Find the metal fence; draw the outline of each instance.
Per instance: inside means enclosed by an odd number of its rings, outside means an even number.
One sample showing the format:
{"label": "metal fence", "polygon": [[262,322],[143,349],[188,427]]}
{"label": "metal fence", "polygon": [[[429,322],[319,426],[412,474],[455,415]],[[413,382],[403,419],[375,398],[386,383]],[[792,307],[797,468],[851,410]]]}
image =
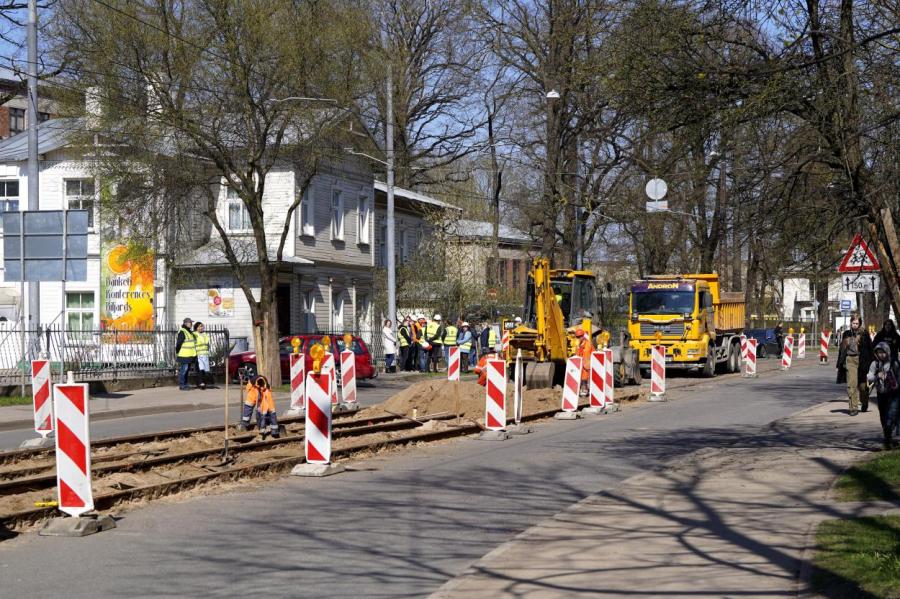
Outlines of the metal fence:
{"label": "metal fence", "polygon": [[[30,363],[32,359],[45,358],[50,360],[53,373],[73,372],[76,380],[85,382],[170,376],[176,373],[175,346],[178,330],[167,329],[141,330],[73,330],[52,326],[23,330],[15,323],[0,323],[0,385],[28,384],[30,380]],[[223,328],[208,328],[207,332],[210,338],[210,366],[214,375],[223,372],[225,358],[230,342],[228,330]]]}

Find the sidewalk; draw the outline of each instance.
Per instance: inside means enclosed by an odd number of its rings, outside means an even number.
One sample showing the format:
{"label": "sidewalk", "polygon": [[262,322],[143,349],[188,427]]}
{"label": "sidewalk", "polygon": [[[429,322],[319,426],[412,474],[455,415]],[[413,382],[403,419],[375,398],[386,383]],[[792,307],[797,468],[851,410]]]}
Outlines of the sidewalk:
{"label": "sidewalk", "polygon": [[[804,592],[800,566],[811,554],[806,551],[818,522],[827,519],[900,510],[900,505],[840,504],[829,498],[829,490],[838,473],[879,446],[880,434],[877,409],[850,419],[846,414],[846,402],[831,401],[777,421],[752,438],[739,439],[727,450],[702,449],[660,470],[632,477],[615,489],[588,498],[528,530],[483,557],[464,574],[446,583],[432,598],[506,597],[533,598],[585,596],[596,597],[785,597]],[[649,435],[647,443],[660,442]]]}

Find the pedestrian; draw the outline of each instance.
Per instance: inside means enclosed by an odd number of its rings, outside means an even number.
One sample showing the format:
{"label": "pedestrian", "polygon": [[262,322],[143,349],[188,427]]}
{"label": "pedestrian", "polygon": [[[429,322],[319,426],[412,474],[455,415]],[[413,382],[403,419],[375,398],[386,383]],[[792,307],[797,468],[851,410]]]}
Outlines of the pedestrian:
{"label": "pedestrian", "polygon": [[384,326],[382,332],[383,347],[385,356],[385,373],[390,373],[394,371],[394,361],[396,350],[396,339],[392,327],[392,322],[389,318],[384,321]]}
{"label": "pedestrian", "polygon": [[257,414],[257,422],[258,430],[264,440],[269,433],[275,438],[279,438],[279,433],[276,409],[270,385],[264,376],[259,376],[253,384],[247,383],[247,391],[243,406],[241,426],[241,430],[248,430],[250,421],[255,408]]}
{"label": "pedestrian", "polygon": [[472,352],[472,348],[474,339],[470,327],[469,323],[465,321],[461,323],[460,332],[458,340],[458,345],[460,353],[461,372],[468,373],[470,366],[470,355]]}
{"label": "pedestrian", "polygon": [[209,334],[205,332],[205,326],[201,321],[194,324],[193,330],[195,338],[195,348],[197,356],[198,384],[199,389],[206,390],[206,379],[211,376],[210,361],[209,355],[210,339]]}
{"label": "pedestrian", "polygon": [[577,346],[576,355],[582,358],[581,380],[579,396],[588,396],[588,383],[590,375],[590,360],[593,349],[590,336],[586,334],[583,328],[578,328],[575,333],[577,341]]}
{"label": "pedestrian", "polygon": [[889,345],[892,360],[896,360],[900,359],[900,334],[898,334],[894,321],[889,319],[883,323],[883,327],[875,336],[873,340],[873,345],[877,347],[880,343],[885,342]]}
{"label": "pedestrian", "polygon": [[780,321],[774,329],[774,334],[777,347],[777,357],[781,359],[784,345],[783,325]]}
{"label": "pedestrian", "polygon": [[412,334],[410,329],[411,325],[411,320],[407,316],[398,330],[399,358],[399,366],[401,370],[409,370],[408,361],[410,351],[410,347],[412,343]]}
{"label": "pedestrian", "polygon": [[900,362],[890,354],[891,348],[887,342],[882,341],[876,345],[873,353],[874,357],[867,374],[867,382],[877,393],[879,416],[884,438],[884,449],[889,450],[898,445],[893,439],[894,432],[900,413]]}
{"label": "pedestrian", "polygon": [[188,377],[192,366],[196,361],[197,354],[196,349],[196,342],[192,327],[193,321],[189,318],[185,318],[181,328],[177,334],[175,346],[176,360],[178,367],[178,374],[179,388],[183,391],[190,390],[188,383]]}
{"label": "pedestrian", "polygon": [[849,404],[849,412],[850,416],[856,416],[860,409],[865,413],[868,409],[869,398],[866,378],[873,356],[871,339],[862,324],[861,317],[857,314],[852,314],[850,322],[850,328],[843,333],[839,349],[837,365],[838,372],[837,377],[837,384],[846,383],[847,387]]}

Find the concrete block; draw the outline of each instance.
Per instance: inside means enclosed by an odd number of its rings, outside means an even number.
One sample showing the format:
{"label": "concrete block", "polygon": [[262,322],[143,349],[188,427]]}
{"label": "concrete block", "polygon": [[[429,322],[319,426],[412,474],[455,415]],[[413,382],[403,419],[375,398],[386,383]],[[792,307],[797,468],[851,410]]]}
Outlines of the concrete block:
{"label": "concrete block", "polygon": [[620,408],[619,404],[615,403],[607,404],[603,409],[604,414],[609,414],[619,412]]}
{"label": "concrete block", "polygon": [[299,417],[303,417],[305,414],[305,410],[297,408],[299,409],[290,409],[285,412],[282,417],[290,418]]}
{"label": "concrete block", "polygon": [[478,438],[479,440],[488,441],[503,441],[509,439],[509,434],[505,431],[483,431]]}
{"label": "concrete block", "polygon": [[650,402],[666,402],[667,400],[665,394],[658,395],[654,394],[650,394],[648,398],[649,403]]}
{"label": "concrete block", "polygon": [[46,436],[48,437],[43,437],[25,440],[19,447],[23,449],[34,448],[49,448],[55,446],[55,439],[51,436]]}
{"label": "concrete block", "polygon": [[318,477],[323,477],[337,474],[345,470],[344,465],[332,464],[318,464],[302,463],[294,467],[291,472],[291,476]]}
{"label": "concrete block", "polygon": [[533,432],[533,428],[524,424],[513,424],[508,426],[506,432],[510,435],[521,435],[528,434]]}
{"label": "concrete block", "polygon": [[46,522],[43,528],[37,533],[41,536],[76,537],[83,537],[103,531],[116,528],[116,522],[110,515],[87,515],[86,516],[74,517],[65,516],[54,518]]}
{"label": "concrete block", "polygon": [[355,412],[359,410],[359,406],[357,402],[351,403],[340,402],[332,406],[332,413],[346,413]]}
{"label": "concrete block", "polygon": [[603,408],[599,407],[586,407],[581,410],[581,415],[603,415],[605,412]]}
{"label": "concrete block", "polygon": [[554,418],[558,420],[573,420],[578,419],[579,416],[577,412],[570,412],[562,411],[555,414]]}

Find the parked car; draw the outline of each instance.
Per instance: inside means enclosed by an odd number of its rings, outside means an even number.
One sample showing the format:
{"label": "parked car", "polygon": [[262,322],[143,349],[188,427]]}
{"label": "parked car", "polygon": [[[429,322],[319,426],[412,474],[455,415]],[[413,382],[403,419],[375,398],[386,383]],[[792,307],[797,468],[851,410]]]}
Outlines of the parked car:
{"label": "parked car", "polygon": [[[292,339],[296,337],[300,339],[300,353],[305,354],[306,370],[311,371],[313,364],[309,351],[314,344],[321,342],[323,335],[298,335],[280,338],[279,342],[281,375],[284,382],[290,379],[290,365],[289,356],[293,351]],[[357,380],[371,379],[377,377],[377,370],[373,363],[371,355],[365,343],[361,338],[354,336],[350,349],[355,355],[355,364]],[[251,351],[231,355],[229,361],[229,374],[233,380],[255,378],[257,374],[256,353]],[[342,337],[331,337],[331,352],[337,356],[344,350],[344,341]]]}
{"label": "parked car", "polygon": [[770,356],[779,356],[781,352],[780,347],[775,335],[774,328],[764,328],[760,329],[749,329],[744,334],[749,338],[756,339],[758,343],[757,348],[757,358],[766,358]]}

